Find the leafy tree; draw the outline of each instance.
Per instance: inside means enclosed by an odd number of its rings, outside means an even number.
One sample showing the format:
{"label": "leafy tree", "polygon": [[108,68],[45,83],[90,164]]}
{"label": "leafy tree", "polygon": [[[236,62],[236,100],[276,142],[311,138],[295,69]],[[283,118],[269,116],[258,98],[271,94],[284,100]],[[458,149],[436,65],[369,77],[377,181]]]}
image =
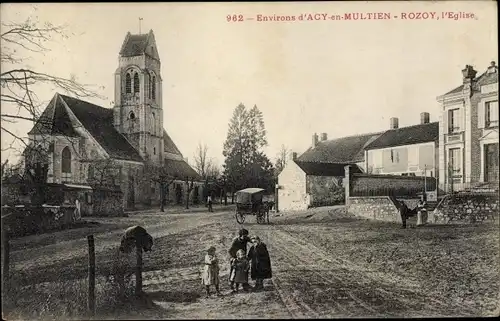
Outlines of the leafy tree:
{"label": "leafy tree", "polygon": [[272,170],[273,166],[261,149],[267,145],[266,133],[263,116],[262,112],[255,106],[248,111],[243,104],[239,104],[235,109],[229,124],[227,137],[223,147],[223,154],[225,158],[224,169],[224,175],[226,184],[232,189],[234,195],[234,190],[252,186],[265,188],[267,189],[272,182]]}

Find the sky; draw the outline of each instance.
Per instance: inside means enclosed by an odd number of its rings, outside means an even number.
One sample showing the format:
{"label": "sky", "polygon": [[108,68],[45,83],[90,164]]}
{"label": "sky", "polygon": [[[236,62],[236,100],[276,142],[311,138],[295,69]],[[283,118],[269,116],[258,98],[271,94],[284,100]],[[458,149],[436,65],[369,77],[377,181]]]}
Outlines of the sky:
{"label": "sky", "polygon": [[[438,121],[439,106],[435,98],[462,83],[461,71],[466,64],[473,65],[480,75],[492,61],[498,62],[496,1],[425,1],[419,2],[196,3],[115,3],[7,4],[1,3],[0,18],[2,22],[22,22],[28,17],[57,25],[68,25],[69,39],[51,41],[51,51],[28,61],[28,67],[63,77],[75,76],[82,83],[96,85],[96,91],[106,99],[89,99],[92,103],[111,108],[114,94],[114,73],[118,65],[118,53],[127,32],[139,34],[139,17],[143,18],[141,25],[142,34],[153,29],[160,57],[163,88],[164,127],[191,164],[198,144],[207,144],[209,154],[219,165],[223,165],[222,149],[232,112],[240,102],[249,107],[256,105],[263,112],[268,142],[265,152],[273,162],[282,145],[300,154],[310,146],[313,133],[328,133],[328,139],[389,129],[390,117],[398,117],[400,127],[418,124],[420,112],[430,112],[431,121]],[[391,20],[257,21],[257,16],[316,14],[341,15],[360,12],[367,13],[391,13]],[[396,19],[404,13],[422,17],[424,12],[434,12],[441,17],[443,12],[474,13],[474,19]],[[10,129],[24,137],[33,125],[27,122],[16,124]],[[41,87],[37,95],[48,102],[56,92]],[[227,22],[227,16],[235,14],[254,20]],[[17,152],[2,152],[2,161],[7,158],[15,159]],[[2,133],[2,148],[11,142],[11,138]],[[3,63],[2,70],[11,68]]]}

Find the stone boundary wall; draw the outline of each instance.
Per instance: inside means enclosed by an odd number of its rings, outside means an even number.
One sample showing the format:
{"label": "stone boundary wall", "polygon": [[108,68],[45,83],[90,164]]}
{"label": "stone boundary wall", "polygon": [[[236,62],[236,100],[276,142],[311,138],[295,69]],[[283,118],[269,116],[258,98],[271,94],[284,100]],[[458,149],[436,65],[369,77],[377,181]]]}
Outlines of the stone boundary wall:
{"label": "stone boundary wall", "polygon": [[391,222],[397,222],[401,223],[401,217],[399,213],[398,209],[392,199],[388,196],[365,196],[363,197],[350,197],[348,201],[347,209],[347,213],[360,217],[376,220]]}
{"label": "stone boundary wall", "polygon": [[493,222],[498,221],[499,215],[499,195],[496,193],[460,192],[462,193],[450,194],[445,196],[432,213],[429,213],[429,219],[431,223],[443,224],[462,223],[489,222]]}

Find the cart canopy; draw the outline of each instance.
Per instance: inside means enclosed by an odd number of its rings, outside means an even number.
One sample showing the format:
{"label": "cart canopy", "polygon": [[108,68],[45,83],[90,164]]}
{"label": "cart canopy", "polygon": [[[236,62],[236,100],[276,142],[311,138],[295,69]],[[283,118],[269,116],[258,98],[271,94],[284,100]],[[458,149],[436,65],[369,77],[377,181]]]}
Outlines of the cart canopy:
{"label": "cart canopy", "polygon": [[236,203],[243,204],[251,204],[259,202],[261,202],[265,190],[261,188],[247,188],[236,192]]}

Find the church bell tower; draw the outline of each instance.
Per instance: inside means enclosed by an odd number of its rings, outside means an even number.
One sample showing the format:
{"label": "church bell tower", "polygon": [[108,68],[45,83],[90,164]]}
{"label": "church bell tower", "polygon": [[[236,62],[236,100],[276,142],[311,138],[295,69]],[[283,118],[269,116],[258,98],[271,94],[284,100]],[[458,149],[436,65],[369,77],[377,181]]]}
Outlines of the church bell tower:
{"label": "church bell tower", "polygon": [[114,127],[127,138],[145,160],[149,160],[159,165],[163,158],[163,119],[162,96],[162,82],[160,71],[161,66],[153,31],[151,30],[146,34],[133,35],[128,31],[119,54],[119,66],[115,73],[115,103],[113,109],[113,119]]}

